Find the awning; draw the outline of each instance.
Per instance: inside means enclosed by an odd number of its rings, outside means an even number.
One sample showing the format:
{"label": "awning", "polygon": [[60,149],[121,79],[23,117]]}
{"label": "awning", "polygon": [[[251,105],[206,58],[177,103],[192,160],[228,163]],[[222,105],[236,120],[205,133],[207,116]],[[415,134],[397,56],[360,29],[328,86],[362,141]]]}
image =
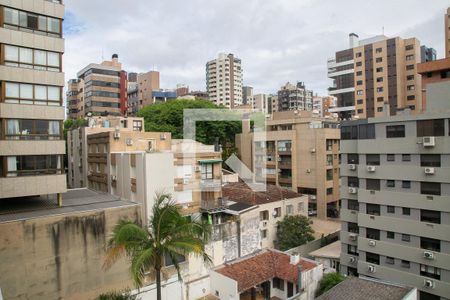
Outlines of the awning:
{"label": "awning", "polygon": [[212,159],[208,160],[199,160],[198,162],[201,164],[207,164],[222,163],[222,160],[220,159]]}

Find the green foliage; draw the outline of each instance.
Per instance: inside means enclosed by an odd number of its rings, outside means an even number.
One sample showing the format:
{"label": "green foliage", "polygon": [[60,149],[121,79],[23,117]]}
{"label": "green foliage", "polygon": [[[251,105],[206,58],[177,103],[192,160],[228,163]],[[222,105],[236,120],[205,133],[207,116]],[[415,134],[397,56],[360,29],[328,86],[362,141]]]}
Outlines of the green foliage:
{"label": "green foliage", "polygon": [[316,297],[318,297],[335,286],[336,285],[346,279],[345,278],[344,276],[338,273],[327,273],[329,274],[325,274],[319,282],[319,285],[316,291]]}
{"label": "green foliage", "polygon": [[158,299],[161,299],[161,270],[163,267],[164,258],[170,258],[178,274],[179,279],[181,280],[180,266],[177,258],[181,256],[187,257],[190,254],[203,257],[206,262],[210,262],[210,258],[205,251],[205,245],[209,238],[211,229],[210,225],[197,219],[187,218],[181,214],[180,207],[175,204],[170,195],[163,194],[156,197],[148,227],[144,227],[126,220],[120,220],[118,224],[114,227],[113,234],[108,243],[108,249],[103,268],[107,269],[113,265],[120,257],[124,256],[130,261],[130,269],[131,275],[137,287],[142,286],[146,272],[153,272],[156,274],[157,294]]}
{"label": "green foliage", "polygon": [[137,295],[131,295],[129,291],[124,291],[122,292],[111,292],[102,294],[97,297],[96,300],[138,300]]}
{"label": "green foliage", "polygon": [[301,215],[296,215],[294,216],[285,216],[283,220],[277,223],[277,246],[281,251],[285,251],[290,249],[304,244],[315,239],[313,235],[314,231],[311,227],[312,221],[306,217]]}
{"label": "green foliage", "polygon": [[79,119],[68,119],[64,121],[64,139],[67,140],[67,132],[72,129],[82,127],[84,127],[88,125],[88,121],[82,118],[77,118]]}

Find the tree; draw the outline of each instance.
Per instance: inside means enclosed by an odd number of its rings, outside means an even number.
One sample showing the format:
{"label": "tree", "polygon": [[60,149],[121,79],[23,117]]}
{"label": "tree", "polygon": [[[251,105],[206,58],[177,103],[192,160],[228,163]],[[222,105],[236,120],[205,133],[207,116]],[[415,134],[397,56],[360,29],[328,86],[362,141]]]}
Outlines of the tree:
{"label": "tree", "polygon": [[285,216],[283,220],[277,223],[277,246],[280,250],[285,251],[292,248],[302,245],[310,241],[315,240],[313,235],[314,231],[311,227],[312,221],[306,217],[301,215],[296,215],[294,216]]}
{"label": "tree", "polygon": [[338,273],[331,273],[325,274],[319,282],[319,285],[316,291],[316,297],[318,297],[335,286],[336,285],[346,279],[345,278],[344,276]]}
{"label": "tree", "polygon": [[210,225],[204,222],[181,215],[180,209],[172,199],[170,195],[164,194],[155,196],[155,203],[152,209],[152,217],[150,218],[148,227],[144,227],[126,220],[120,220],[113,230],[113,234],[108,243],[108,249],[103,268],[107,269],[118,260],[121,256],[125,255],[131,263],[130,270],[133,280],[137,287],[142,286],[146,272],[154,272],[156,276],[157,294],[157,299],[161,300],[161,272],[165,258],[171,260],[178,273],[179,281],[181,278],[179,259],[180,255],[184,257],[190,254],[203,257],[204,261],[211,262],[210,258],[205,251],[205,246],[210,235]]}
{"label": "tree", "polygon": [[97,300],[138,300],[137,295],[131,295],[129,291],[127,290],[128,291],[118,292],[111,292],[99,295],[96,299]]}

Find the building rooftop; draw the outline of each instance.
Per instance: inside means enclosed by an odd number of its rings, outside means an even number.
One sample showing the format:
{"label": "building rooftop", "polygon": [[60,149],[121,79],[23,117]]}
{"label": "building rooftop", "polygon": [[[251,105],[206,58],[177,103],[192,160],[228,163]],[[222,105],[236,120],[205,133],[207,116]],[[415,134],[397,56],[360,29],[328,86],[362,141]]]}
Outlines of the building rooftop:
{"label": "building rooftop", "polygon": [[316,299],[319,300],[358,300],[362,299],[367,300],[399,300],[403,299],[416,288],[395,285],[385,282],[377,281],[366,278],[349,277]]}
{"label": "building rooftop", "polygon": [[62,194],[63,203],[61,207],[57,205],[57,201],[56,194],[21,198],[0,199],[0,223],[7,222],[58,215],[70,213],[102,209],[116,207],[128,206],[137,204],[129,201],[125,201],[115,196],[109,194],[101,193],[87,189],[74,189]]}
{"label": "building rooftop", "polygon": [[285,253],[274,250],[267,249],[255,255],[218,267],[215,271],[236,281],[238,285],[238,291],[241,293],[257,285],[276,277],[291,282],[296,283],[298,278],[298,266],[301,266],[303,272],[307,271],[316,267],[316,263],[302,259],[301,259],[295,264],[291,264],[291,256]]}
{"label": "building rooftop", "polygon": [[242,203],[238,202],[232,204],[227,207],[227,210],[229,210],[233,212],[237,212],[239,213],[245,211],[250,208],[255,206],[251,204]]}
{"label": "building rooftop", "polygon": [[334,258],[338,259],[340,258],[341,250],[341,241],[339,240],[328,245],[309,253],[310,256],[317,257],[330,258]]}
{"label": "building rooftop", "polygon": [[234,182],[226,184],[222,188],[222,193],[223,197],[236,202],[243,203],[251,205],[257,205],[269,203],[278,201],[286,199],[301,197],[302,195],[295,192],[291,190],[273,185],[266,185],[266,191],[253,191],[246,183],[242,182]]}
{"label": "building rooftop", "polygon": [[419,74],[424,74],[424,73],[441,71],[450,69],[450,56],[449,58],[445,58],[433,61],[426,62],[422,63],[417,64],[417,69]]}

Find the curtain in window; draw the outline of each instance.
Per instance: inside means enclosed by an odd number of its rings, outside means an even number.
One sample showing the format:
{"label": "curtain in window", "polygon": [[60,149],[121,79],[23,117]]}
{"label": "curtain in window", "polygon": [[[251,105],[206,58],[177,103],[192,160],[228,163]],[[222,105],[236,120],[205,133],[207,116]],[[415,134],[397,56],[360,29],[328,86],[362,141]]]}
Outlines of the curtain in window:
{"label": "curtain in window", "polygon": [[[17,171],[17,157],[13,156],[9,156],[11,157],[7,157],[7,171],[9,172],[13,172]],[[17,176],[16,172],[11,174],[8,174],[8,176]]]}
{"label": "curtain in window", "polygon": [[59,127],[59,121],[49,121],[49,134],[52,135],[58,135],[60,134]]}
{"label": "curtain in window", "polygon": [[[19,120],[8,120],[7,123],[7,134],[10,135],[19,135],[20,133],[19,124]],[[20,137],[16,137],[14,139],[18,138]]]}

